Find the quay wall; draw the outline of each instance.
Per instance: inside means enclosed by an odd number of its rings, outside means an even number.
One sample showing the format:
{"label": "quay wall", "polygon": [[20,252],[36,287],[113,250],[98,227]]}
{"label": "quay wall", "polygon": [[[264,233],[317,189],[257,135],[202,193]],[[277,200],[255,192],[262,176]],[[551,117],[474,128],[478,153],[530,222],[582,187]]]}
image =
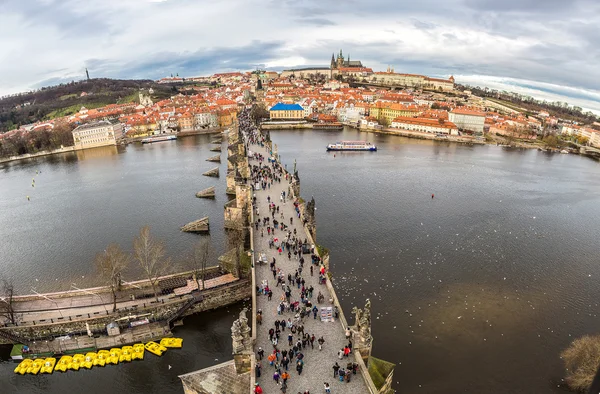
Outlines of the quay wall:
{"label": "quay wall", "polygon": [[[110,288],[106,286],[97,286],[99,287],[88,288],[77,290],[68,290],[48,293],[38,294],[19,295],[13,297],[13,302],[17,303],[23,301],[30,301],[43,300],[47,298],[59,298],[85,296],[91,293],[110,293]],[[142,288],[151,289],[151,284],[146,278],[134,281],[128,282],[122,285],[120,292],[124,294],[130,291]],[[188,277],[193,275],[194,271],[185,271],[182,272],[166,275],[159,278],[159,281],[165,279],[183,277]],[[221,268],[220,266],[206,267],[206,274],[209,275],[219,272]]]}
{"label": "quay wall", "polygon": [[2,163],[14,161],[40,157],[45,156],[62,153],[71,152],[75,151],[74,145],[70,147],[65,147],[53,150],[47,151],[41,151],[37,153],[31,154],[27,154],[15,156],[7,157],[9,158],[0,159],[0,163]]}
{"label": "quay wall", "polygon": [[260,130],[280,130],[285,129],[283,130],[300,129],[312,129],[312,124],[308,123],[284,123],[280,124],[261,124],[260,128],[262,129]]}
{"label": "quay wall", "polygon": [[248,299],[252,296],[250,284],[251,284],[250,279],[242,279],[235,282],[216,288],[205,290],[202,294],[204,298],[201,302],[194,304],[183,316],[188,316],[192,314],[211,310],[234,304],[241,301]]}
{"label": "quay wall", "polygon": [[[114,314],[109,312],[105,315],[83,314],[81,318],[70,320],[55,320],[33,325],[6,327],[0,328],[4,332],[26,339],[34,340],[42,338],[49,338],[75,332],[86,332],[86,322],[92,331],[98,333],[104,333],[106,325],[116,319],[129,316],[132,310],[126,309],[120,309]],[[245,279],[202,291],[203,298],[201,302],[195,304],[184,313],[183,317],[193,314],[231,305],[251,297],[250,279]],[[167,319],[172,312],[178,309],[188,301],[189,297],[177,297],[163,303],[149,300],[148,305],[141,309],[135,309],[135,314],[151,311],[154,315],[153,321],[159,321]]]}

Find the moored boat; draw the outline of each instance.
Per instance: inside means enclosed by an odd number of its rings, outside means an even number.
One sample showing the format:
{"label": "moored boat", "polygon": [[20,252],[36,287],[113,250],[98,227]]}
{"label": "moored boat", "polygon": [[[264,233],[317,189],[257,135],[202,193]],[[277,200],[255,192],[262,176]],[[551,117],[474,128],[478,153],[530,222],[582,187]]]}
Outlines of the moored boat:
{"label": "moored boat", "polygon": [[66,372],[68,369],[69,364],[72,362],[72,356],[65,355],[60,358],[53,371],[57,371]]}
{"label": "moored boat", "polygon": [[98,350],[96,357],[93,361],[93,365],[96,366],[105,366],[106,363],[109,356],[110,356],[110,352],[106,350],[100,350],[99,352]]}
{"label": "moored boat", "polygon": [[369,142],[365,141],[343,141],[341,142],[337,142],[334,144],[327,144],[327,151],[377,151],[377,147],[373,144]]}
{"label": "moored boat", "polygon": [[123,346],[122,348],[122,352],[119,358],[119,361],[122,362],[130,362],[132,359],[132,354],[133,350],[132,346]]}
{"label": "moored boat", "polygon": [[166,135],[164,136],[157,136],[145,138],[141,140],[142,144],[167,141],[178,139],[176,135]]}
{"label": "moored boat", "polygon": [[25,359],[15,368],[14,372],[22,375],[26,373],[27,373],[27,369],[31,367],[33,364],[33,360],[31,359]]}
{"label": "moored boat", "polygon": [[144,344],[140,343],[133,345],[133,351],[131,359],[133,360],[140,359],[138,360],[143,360],[145,351]]}
{"label": "moored boat", "polygon": [[182,347],[183,339],[181,338],[162,338],[159,344],[167,348],[180,348]]}
{"label": "moored boat", "polygon": [[56,359],[52,357],[50,357],[45,359],[44,365],[42,367],[40,371],[41,374],[52,374],[54,370],[54,367],[56,363]]}
{"label": "moored boat", "polygon": [[28,368],[27,369],[27,373],[30,374],[37,375],[43,366],[45,362],[45,360],[40,358],[34,360],[32,365]]}
{"label": "moored boat", "polygon": [[162,355],[166,350],[167,352],[167,348],[155,342],[151,341],[145,344],[145,349],[150,352],[158,356],[162,356]]}
{"label": "moored boat", "polygon": [[115,365],[119,363],[119,361],[122,351],[120,348],[111,348],[110,351],[108,358],[107,356],[106,364],[113,364]]}
{"label": "moored boat", "polygon": [[97,354],[94,352],[89,352],[87,353],[86,353],[84,361],[80,364],[80,366],[88,369],[92,368],[94,361],[97,357]]}
{"label": "moored boat", "polygon": [[82,354],[75,354],[72,358],[72,359],[68,366],[68,369],[72,370],[77,371],[80,369],[81,363],[85,361],[85,356]]}

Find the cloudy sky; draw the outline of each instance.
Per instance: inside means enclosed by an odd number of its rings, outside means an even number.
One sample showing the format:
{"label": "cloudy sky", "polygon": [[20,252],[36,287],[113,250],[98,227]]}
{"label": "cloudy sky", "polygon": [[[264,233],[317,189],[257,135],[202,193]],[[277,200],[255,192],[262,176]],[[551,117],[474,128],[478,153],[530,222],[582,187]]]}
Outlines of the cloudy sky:
{"label": "cloudy sky", "polygon": [[278,70],[294,66],[328,65],[332,52],[341,50],[377,71],[392,65],[396,72],[418,73],[444,77],[453,75],[461,82],[523,92],[547,99],[564,101],[600,112],[600,0],[344,0],[59,0],[0,0],[0,95],[82,78],[87,66],[92,77],[133,78],[158,78],[177,73],[182,76],[207,75],[217,71],[246,70],[264,67]]}

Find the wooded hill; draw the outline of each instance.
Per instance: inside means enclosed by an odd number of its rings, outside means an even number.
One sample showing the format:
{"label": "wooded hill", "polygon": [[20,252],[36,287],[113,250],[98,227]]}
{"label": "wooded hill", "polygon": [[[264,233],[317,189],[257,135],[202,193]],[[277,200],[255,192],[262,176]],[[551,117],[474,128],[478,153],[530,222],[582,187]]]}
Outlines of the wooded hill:
{"label": "wooded hill", "polygon": [[177,93],[177,88],[173,86],[160,85],[150,80],[122,80],[101,78],[86,80],[42,88],[36,91],[18,94],[0,99],[0,134],[23,125],[76,113],[83,106],[89,109],[97,108],[110,104],[132,102],[139,102],[138,94],[141,89],[154,89],[152,97],[158,99],[167,98]]}

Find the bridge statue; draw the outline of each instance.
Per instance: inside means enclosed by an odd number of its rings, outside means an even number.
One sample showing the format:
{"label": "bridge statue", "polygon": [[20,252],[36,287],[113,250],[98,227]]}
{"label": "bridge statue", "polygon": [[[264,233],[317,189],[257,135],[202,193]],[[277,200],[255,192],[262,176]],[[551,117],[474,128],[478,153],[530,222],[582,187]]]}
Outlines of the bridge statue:
{"label": "bridge statue", "polygon": [[251,350],[250,332],[250,328],[248,325],[248,320],[246,316],[247,310],[245,307],[240,313],[238,319],[234,321],[231,330],[232,334],[233,348],[233,353],[236,354]]}
{"label": "bridge statue", "polygon": [[366,346],[370,346],[373,338],[371,334],[371,302],[367,298],[365,306],[363,309],[358,308],[355,306],[352,311],[355,316],[355,327],[357,332],[359,333],[361,342]]}

